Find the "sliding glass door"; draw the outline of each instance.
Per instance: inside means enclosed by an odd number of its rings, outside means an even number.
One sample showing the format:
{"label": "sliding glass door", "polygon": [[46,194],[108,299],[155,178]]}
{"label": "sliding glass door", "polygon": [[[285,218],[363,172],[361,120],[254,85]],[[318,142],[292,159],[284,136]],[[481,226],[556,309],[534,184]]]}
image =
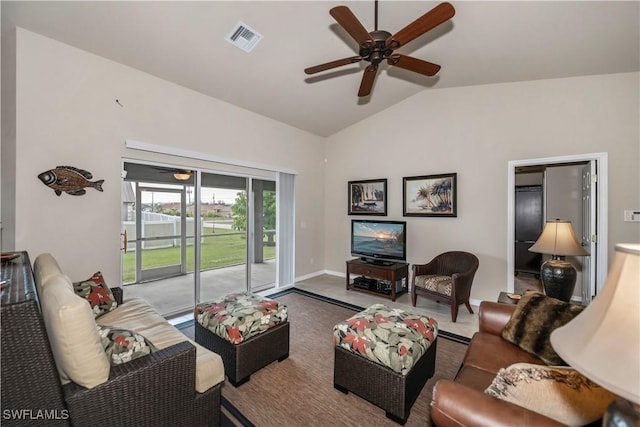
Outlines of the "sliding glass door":
{"label": "sliding glass door", "polygon": [[165,316],[191,310],[196,301],[205,301],[233,292],[265,290],[276,285],[276,250],[278,239],[276,223],[276,180],[192,170],[182,176],[179,169],[160,166],[125,163],[126,177],[123,183],[122,225],[127,235],[127,249],[122,258],[122,280],[127,296],[138,296],[147,299]]}
{"label": "sliding glass door", "polygon": [[252,179],[252,188],[253,202],[250,207],[252,212],[252,235],[253,247],[251,253],[251,259],[249,275],[250,279],[250,290],[257,291],[272,286],[276,281],[276,214],[276,182],[271,180]]}
{"label": "sliding glass door", "polygon": [[123,229],[126,230],[127,244],[122,256],[122,282],[125,287],[127,297],[137,296],[146,299],[160,311],[169,314],[177,312],[190,305],[194,298],[192,282],[188,275],[193,272],[194,235],[197,224],[190,212],[192,204],[188,197],[191,187],[187,185],[164,184],[140,181],[123,182],[123,188],[127,187],[126,193],[134,195],[129,207],[122,210],[128,213],[123,220]]}
{"label": "sliding glass door", "polygon": [[245,177],[201,172],[200,202],[201,214],[203,219],[202,236],[202,242],[200,254],[200,267],[199,300],[204,301],[233,292],[247,291],[247,277],[246,273],[247,253],[247,245],[246,230],[240,226],[246,207],[246,199],[248,179]]}

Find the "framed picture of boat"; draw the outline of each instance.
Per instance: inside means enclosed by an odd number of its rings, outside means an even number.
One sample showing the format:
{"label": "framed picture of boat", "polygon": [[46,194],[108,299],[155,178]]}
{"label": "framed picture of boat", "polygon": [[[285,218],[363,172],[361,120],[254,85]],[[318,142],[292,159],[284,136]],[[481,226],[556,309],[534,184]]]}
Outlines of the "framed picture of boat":
{"label": "framed picture of boat", "polygon": [[448,173],[450,174],[431,175],[411,177],[403,177],[403,216],[447,217],[457,217],[457,173]]}
{"label": "framed picture of boat", "polygon": [[387,179],[373,179],[375,180],[352,181],[348,181],[348,215],[374,215],[383,216],[387,215]]}

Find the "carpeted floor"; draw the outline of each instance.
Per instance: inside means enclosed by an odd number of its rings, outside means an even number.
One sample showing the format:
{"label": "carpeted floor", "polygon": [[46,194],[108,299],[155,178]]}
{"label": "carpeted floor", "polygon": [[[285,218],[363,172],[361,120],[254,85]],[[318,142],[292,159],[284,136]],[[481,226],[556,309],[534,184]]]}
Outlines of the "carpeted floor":
{"label": "carpeted floor", "polygon": [[[284,427],[315,426],[398,426],[394,422],[386,418],[385,411],[350,393],[346,395],[333,388],[333,357],[332,331],[335,324],[346,319],[363,308],[348,305],[303,291],[294,289],[282,293],[273,297],[288,306],[290,326],[290,357],[282,362],[275,362],[252,375],[250,381],[236,388],[227,382],[222,389],[224,426],[263,426],[276,425]],[[455,376],[466,350],[468,339],[441,331],[436,356],[436,373],[427,383],[414,405],[406,424],[407,427],[431,425],[429,409],[432,388],[436,381],[443,378],[451,379]],[[193,337],[193,326],[182,325],[181,329],[188,336]]]}

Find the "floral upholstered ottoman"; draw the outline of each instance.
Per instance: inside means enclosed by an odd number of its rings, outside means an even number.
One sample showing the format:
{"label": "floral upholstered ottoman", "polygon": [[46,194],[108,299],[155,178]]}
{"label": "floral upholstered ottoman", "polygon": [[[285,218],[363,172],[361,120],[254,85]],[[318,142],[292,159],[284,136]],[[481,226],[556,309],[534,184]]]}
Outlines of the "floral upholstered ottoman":
{"label": "floral upholstered ottoman", "polygon": [[272,299],[266,298],[250,292],[243,292],[230,294],[215,300],[198,304],[194,309],[195,325],[195,341],[222,357],[226,374],[231,384],[237,387],[250,379],[250,375],[272,362],[285,360],[289,354],[289,325],[286,306]]}
{"label": "floral upholstered ottoman", "polygon": [[390,308],[382,304],[376,304],[334,326],[333,339],[335,346],[334,387],[345,393],[350,391],[385,410],[387,417],[401,424],[405,423],[410,413],[411,408],[428,379],[434,375],[438,328],[437,321],[429,317],[408,312],[404,310]]}

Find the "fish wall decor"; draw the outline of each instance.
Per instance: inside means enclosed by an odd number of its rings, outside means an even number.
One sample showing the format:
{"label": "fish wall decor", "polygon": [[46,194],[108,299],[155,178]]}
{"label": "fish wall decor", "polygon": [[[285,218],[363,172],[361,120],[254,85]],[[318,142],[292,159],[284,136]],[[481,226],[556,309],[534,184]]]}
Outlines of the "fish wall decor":
{"label": "fish wall decor", "polygon": [[53,189],[56,195],[60,196],[62,192],[76,196],[84,195],[87,191],[83,188],[91,187],[101,192],[103,191],[102,186],[105,180],[99,180],[92,182],[88,180],[94,178],[90,172],[71,166],[57,166],[55,169],[51,169],[40,174],[38,176],[42,183]]}

